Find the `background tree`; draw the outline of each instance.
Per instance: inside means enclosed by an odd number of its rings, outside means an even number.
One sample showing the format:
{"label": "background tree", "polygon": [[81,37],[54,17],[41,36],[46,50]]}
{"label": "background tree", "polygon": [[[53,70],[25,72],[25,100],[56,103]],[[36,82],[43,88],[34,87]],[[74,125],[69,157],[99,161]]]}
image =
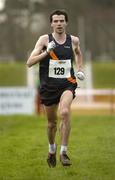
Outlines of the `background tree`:
{"label": "background tree", "polygon": [[68,11],[69,17],[69,24],[68,31],[75,35],[83,36],[80,32],[80,22],[79,20],[82,16],[82,21],[84,29],[82,29],[84,32],[84,44],[86,50],[90,50],[92,54],[93,60],[104,55],[109,57],[115,60],[115,51],[114,53],[115,46],[114,42],[115,38],[115,25],[114,21],[115,3],[113,0],[87,0],[83,1],[79,0],[65,0],[61,1],[61,0],[56,1],[52,0],[5,0],[5,7],[0,13],[0,54],[2,58],[4,57],[9,59],[13,59],[17,61],[26,61],[29,51],[31,51],[39,35],[50,32],[50,29],[48,17],[52,10],[57,9],[64,9]]}

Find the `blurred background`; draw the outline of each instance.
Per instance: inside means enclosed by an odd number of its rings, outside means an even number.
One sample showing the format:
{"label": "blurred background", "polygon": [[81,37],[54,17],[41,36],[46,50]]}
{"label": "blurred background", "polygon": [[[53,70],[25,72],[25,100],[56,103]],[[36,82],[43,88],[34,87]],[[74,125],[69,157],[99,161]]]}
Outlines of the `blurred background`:
{"label": "blurred background", "polygon": [[[26,67],[26,61],[37,40],[40,35],[50,32],[49,13],[55,9],[64,9],[68,12],[69,18],[68,32],[80,38],[81,49],[83,54],[86,77],[85,82],[78,82],[80,88],[75,92],[78,94],[78,98],[73,101],[73,108],[78,108],[87,112],[93,108],[94,112],[99,111],[106,113],[108,109],[110,114],[114,114],[115,104],[115,19],[115,0],[87,0],[83,1],[79,0],[57,0],[59,1],[51,0],[0,0],[0,103],[0,114],[16,113],[21,113],[22,111],[18,111],[14,108],[24,108],[22,104],[18,104],[19,96],[23,99],[25,98],[25,106],[27,110],[26,104],[30,102],[33,105],[35,101],[31,99],[34,99],[38,85],[38,66],[33,69],[28,70]],[[16,95],[17,99],[13,105],[13,100]],[[23,111],[30,114],[34,111],[34,109],[30,112]],[[32,100],[27,102],[27,98]],[[14,110],[10,110],[13,106]],[[9,103],[7,102],[9,97]]]}

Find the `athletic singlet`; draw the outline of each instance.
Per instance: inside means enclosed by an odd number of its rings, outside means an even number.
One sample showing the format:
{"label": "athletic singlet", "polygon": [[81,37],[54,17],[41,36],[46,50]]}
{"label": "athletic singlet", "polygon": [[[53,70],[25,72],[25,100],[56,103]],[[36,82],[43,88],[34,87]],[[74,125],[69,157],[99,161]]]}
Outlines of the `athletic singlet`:
{"label": "athletic singlet", "polygon": [[73,52],[72,48],[71,35],[66,34],[66,41],[62,44],[57,43],[55,39],[53,38],[52,34],[49,34],[49,42],[54,41],[56,45],[56,47],[53,51],[53,53],[51,53],[44,58],[40,63],[39,69],[40,85],[41,87],[46,86],[50,88],[57,87],[59,88],[68,86],[72,84],[77,84],[76,81],[74,74],[73,65]]}

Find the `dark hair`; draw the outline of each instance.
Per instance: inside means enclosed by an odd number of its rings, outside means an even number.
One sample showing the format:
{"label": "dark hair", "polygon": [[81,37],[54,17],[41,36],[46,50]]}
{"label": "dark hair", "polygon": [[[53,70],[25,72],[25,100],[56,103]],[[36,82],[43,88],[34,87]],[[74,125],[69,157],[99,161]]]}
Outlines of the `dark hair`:
{"label": "dark hair", "polygon": [[50,15],[50,24],[52,21],[52,16],[55,15],[64,15],[65,17],[65,21],[68,22],[68,16],[66,11],[64,10],[54,10]]}

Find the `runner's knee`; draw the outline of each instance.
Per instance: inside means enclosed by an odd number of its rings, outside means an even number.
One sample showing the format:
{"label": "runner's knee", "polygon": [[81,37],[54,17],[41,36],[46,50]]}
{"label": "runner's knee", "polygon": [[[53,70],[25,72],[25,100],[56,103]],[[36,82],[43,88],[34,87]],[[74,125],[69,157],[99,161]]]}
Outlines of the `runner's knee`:
{"label": "runner's knee", "polygon": [[61,109],[60,110],[60,114],[62,119],[64,119],[68,117],[69,115],[69,109],[67,108],[63,108]]}
{"label": "runner's knee", "polygon": [[50,122],[49,120],[48,124],[48,128],[53,129],[51,128],[56,128],[57,126],[57,122]]}

